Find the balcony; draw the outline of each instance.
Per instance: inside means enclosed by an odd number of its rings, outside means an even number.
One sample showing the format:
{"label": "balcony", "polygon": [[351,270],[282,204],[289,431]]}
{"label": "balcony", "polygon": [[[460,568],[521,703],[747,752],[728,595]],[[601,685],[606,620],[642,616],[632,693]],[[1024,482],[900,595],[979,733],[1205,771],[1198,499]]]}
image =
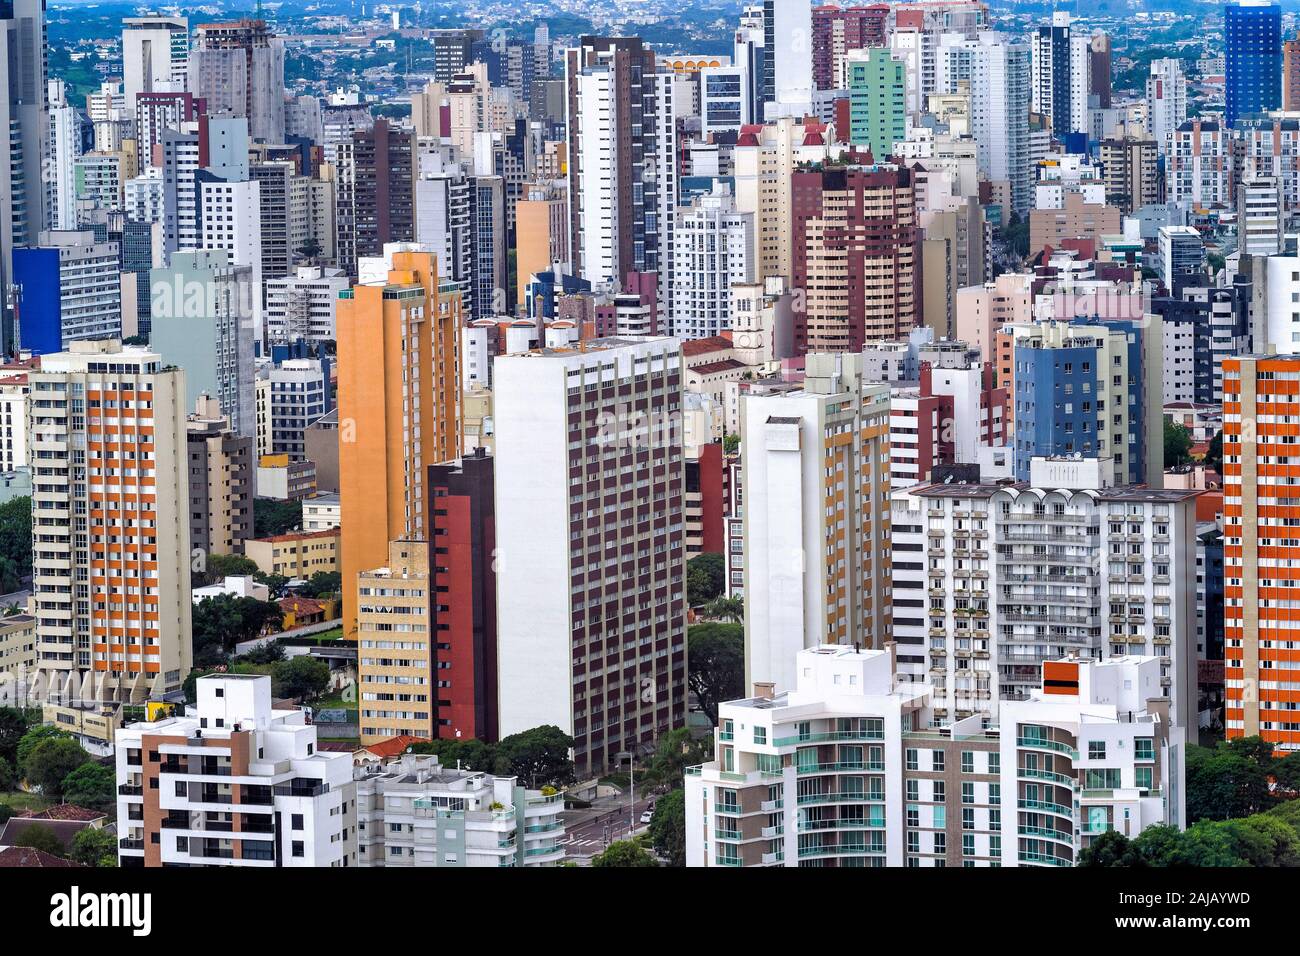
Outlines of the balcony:
{"label": "balcony", "polygon": [[144,850],[144,839],[122,838],[119,841],[119,848],[125,850]]}
{"label": "balcony", "polygon": [[1065,754],[1073,760],[1079,760],[1078,751],[1069,745],[1055,741],[1037,738],[1022,738],[1017,738],[1017,746],[1022,748],[1048,750]]}
{"label": "balcony", "polygon": [[1018,856],[1019,862],[1037,865],[1049,865],[1067,867],[1073,866],[1073,862],[1070,860],[1054,856],[1043,854],[1021,851]]}
{"label": "balcony", "polygon": [[846,731],[815,734],[798,735],[774,739],[773,746],[781,747],[807,743],[873,741],[884,739],[883,732],[877,733],[866,731]]}
{"label": "balcony", "polygon": [[1048,812],[1067,817],[1073,820],[1073,811],[1071,807],[1054,803],[1035,800],[1026,800],[1022,799],[1017,802],[1020,809]]}
{"label": "balcony", "polygon": [[139,785],[122,784],[117,789],[118,795],[129,796],[143,796],[143,787]]}
{"label": "balcony", "polygon": [[802,774],[812,774],[842,772],[865,772],[870,769],[877,770],[883,770],[883,765],[878,766],[870,766],[863,761],[854,762],[834,763],[803,765],[797,767],[797,773]]}
{"label": "balcony", "polygon": [[307,797],[319,797],[330,790],[329,784],[325,781],[309,780],[299,778],[288,783],[274,785],[273,791],[276,796]]}

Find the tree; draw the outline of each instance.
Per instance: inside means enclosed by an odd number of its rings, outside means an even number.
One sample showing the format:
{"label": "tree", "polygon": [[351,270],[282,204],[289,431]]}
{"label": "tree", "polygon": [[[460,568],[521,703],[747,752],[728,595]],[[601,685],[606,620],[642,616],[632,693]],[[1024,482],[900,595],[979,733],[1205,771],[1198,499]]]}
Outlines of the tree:
{"label": "tree", "polygon": [[435,740],[419,742],[408,748],[408,752],[419,754],[437,754],[441,766],[453,768],[457,767],[480,771],[493,771],[496,764],[496,753],[493,745],[475,738],[457,740]]}
{"label": "tree", "polygon": [[298,500],[284,501],[265,498],[254,498],[254,537],[261,538],[282,534],[301,527],[302,519],[302,502]]}
{"label": "tree", "polygon": [[1206,452],[1203,459],[1203,463],[1206,468],[1221,472],[1222,468],[1222,429],[1212,437],[1208,443]]}
{"label": "tree", "polygon": [[744,691],[744,630],[740,624],[705,623],[689,628],[687,640],[688,668],[688,687],[695,695],[701,709],[712,724],[717,724],[719,703],[741,697]]}
{"label": "tree", "polygon": [[709,738],[699,741],[693,739],[688,728],[682,727],[665,733],[659,738],[656,751],[645,775],[650,782],[680,789],[684,783],[683,778],[687,767],[704,762],[708,757]]}
{"label": "tree", "polygon": [[34,750],[43,742],[53,739],[72,739],[72,735],[65,731],[51,725],[35,724],[20,739],[15,749],[16,763],[16,768],[21,776],[26,776],[26,771],[27,762]]}
{"label": "tree", "polygon": [[284,647],[276,641],[269,640],[254,646],[251,650],[235,659],[235,662],[256,665],[272,664],[286,659]]}
{"label": "tree", "polygon": [[0,592],[9,593],[18,590],[22,585],[23,579],[31,574],[32,562],[31,498],[22,495],[0,505]]}
{"label": "tree", "polygon": [[555,726],[545,725],[502,738],[495,746],[495,764],[499,775],[517,777],[530,788],[536,789],[544,785],[561,787],[575,780],[575,768],[569,755],[574,739]]}
{"label": "tree", "polygon": [[329,685],[330,679],[329,666],[323,661],[306,654],[275,662],[270,666],[275,696],[296,699],[319,696]]}
{"label": "tree", "polygon": [[1269,789],[1269,780],[1274,764],[1270,746],[1256,737],[1219,743],[1214,749],[1188,745],[1186,753],[1186,807],[1189,823],[1204,820],[1223,820],[1248,816],[1269,808],[1274,800]]}
{"label": "tree", "polygon": [[201,574],[201,587],[221,582],[225,577],[235,577],[254,576],[259,570],[257,564],[250,559],[241,555],[226,555],[209,553],[205,559],[204,570]]}
{"label": "tree", "polygon": [[730,455],[735,455],[739,450],[741,440],[739,434],[726,434],[723,439],[723,449],[725,454]]}
{"label": "tree", "polygon": [[277,599],[284,595],[285,587],[290,579],[286,576],[273,573],[269,574],[259,571],[254,576],[255,581],[266,586],[270,595],[273,599]]}
{"label": "tree", "polygon": [[17,749],[19,742],[34,724],[40,724],[41,712],[34,708],[25,709],[13,707],[0,707],[0,759],[6,760],[12,765],[17,765],[18,759]]}
{"label": "tree", "polygon": [[341,574],[337,572],[317,572],[297,591],[302,597],[315,598],[327,595],[334,595],[341,592],[342,585]]}
{"label": "tree", "polygon": [[1190,431],[1183,425],[1166,418],[1164,422],[1164,459],[1166,467],[1173,467],[1188,464],[1191,460],[1190,452],[1192,444],[1192,437]]}
{"label": "tree", "polygon": [[687,563],[687,593],[689,606],[695,607],[705,603],[721,595],[725,588],[725,563],[723,555],[715,553],[702,553],[690,559]]}
{"label": "tree", "polygon": [[7,759],[0,757],[0,793],[5,793],[14,791],[17,787],[18,783],[17,773]]}
{"label": "tree", "polygon": [[1110,830],[1095,839],[1080,854],[1077,865],[1081,867],[1128,867],[1145,866],[1144,862],[1128,838],[1118,831]]}
{"label": "tree", "polygon": [[118,866],[117,845],[117,838],[114,832],[102,828],[98,829],[86,828],[77,833],[73,838],[69,855],[69,859],[87,866],[108,868]]}
{"label": "tree", "polygon": [[744,609],[744,602],[742,598],[734,597],[718,596],[705,604],[700,609],[702,616],[713,619],[730,621],[738,624],[743,621]]}
{"label": "tree", "polygon": [[30,824],[15,839],[15,845],[27,847],[39,850],[61,858],[66,856],[66,849],[53,829],[43,824]]}
{"label": "tree", "polygon": [[116,783],[114,770],[108,766],[94,761],[82,764],[66,776],[62,784],[64,802],[83,807],[107,812],[116,806]]}
{"label": "tree", "polygon": [[205,598],[192,608],[192,632],[196,659],[200,658],[200,650],[215,648],[227,654],[234,650],[236,645],[256,638],[269,631],[279,631],[284,613],[276,602],[225,594]]}
{"label": "tree", "polygon": [[659,865],[652,855],[645,850],[639,843],[633,840],[615,841],[602,853],[592,858],[590,866],[595,867],[655,867]]}
{"label": "tree", "polygon": [[685,790],[678,788],[660,798],[656,803],[649,829],[649,833],[652,845],[658,853],[669,861],[669,865],[676,867],[685,867]]}
{"label": "tree", "polygon": [[310,259],[315,258],[321,255],[322,249],[320,242],[313,238],[308,238],[296,251],[299,256]]}
{"label": "tree", "polygon": [[28,756],[25,766],[25,777],[29,785],[38,787],[43,796],[60,799],[64,796],[64,783],[72,773],[92,759],[76,740],[69,737],[47,739],[36,746]]}

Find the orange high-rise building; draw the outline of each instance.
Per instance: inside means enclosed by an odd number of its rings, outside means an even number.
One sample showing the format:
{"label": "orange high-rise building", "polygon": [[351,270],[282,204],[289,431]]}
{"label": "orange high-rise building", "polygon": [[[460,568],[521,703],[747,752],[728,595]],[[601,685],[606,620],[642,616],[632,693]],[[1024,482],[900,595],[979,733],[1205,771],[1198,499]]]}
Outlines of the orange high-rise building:
{"label": "orange high-rise building", "polygon": [[1279,751],[1300,749],[1300,686],[1291,675],[1300,665],[1300,652],[1289,649],[1300,631],[1300,529],[1300,494],[1294,483],[1300,476],[1300,361],[1300,356],[1242,356],[1223,360],[1224,589],[1225,727],[1228,739],[1260,735]]}
{"label": "orange high-rise building", "polygon": [[386,283],[359,285],[341,294],[337,305],[339,456],[342,538],[341,568],[344,585],[344,634],[355,638],[357,574],[387,564],[391,540],[425,540],[429,530],[425,480],[427,466],[453,459],[459,454],[458,361],[461,321],[460,291],[438,278],[436,256],[428,252],[394,251]]}

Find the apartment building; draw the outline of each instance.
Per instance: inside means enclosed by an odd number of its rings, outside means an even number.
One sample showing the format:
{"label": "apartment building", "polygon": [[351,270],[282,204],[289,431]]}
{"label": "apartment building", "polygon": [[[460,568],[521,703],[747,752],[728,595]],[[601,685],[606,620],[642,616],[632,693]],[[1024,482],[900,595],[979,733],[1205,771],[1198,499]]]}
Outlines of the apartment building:
{"label": "apartment building", "polygon": [[41,231],[35,246],[13,250],[13,277],[23,290],[17,330],[21,347],[39,355],[58,352],[76,341],[119,336],[121,332],[121,296],[119,246],[117,242],[99,242],[92,231]]}
{"label": "apartment building", "polygon": [[1006,701],[1024,698],[1037,685],[1040,662],[1069,655],[1098,660],[1138,654],[1159,660],[1163,693],[1171,698],[1176,722],[1192,727],[1196,710],[1195,500],[1199,491],[1098,486],[1103,465],[1072,460],[1039,460],[1033,483],[938,484],[894,492],[892,514],[894,622],[900,677],[933,685],[936,716],[951,721],[977,713],[995,718]]}
{"label": "apartment building", "polygon": [[243,542],[253,534],[253,500],[255,492],[253,469],[253,438],[236,435],[214,399],[202,396],[186,422],[189,483],[189,507],[191,547],[207,554],[237,554],[243,551]]}
{"label": "apartment building", "polygon": [[350,284],[342,270],[316,266],[300,266],[292,274],[279,278],[271,278],[266,283],[266,323],[269,340],[274,343],[286,343],[302,340],[319,342],[336,340],[335,310],[340,293],[350,288]]}
{"label": "apartment building", "polygon": [[338,422],[350,424],[339,440],[347,442],[346,453],[339,456],[339,488],[344,516],[342,561],[345,634],[352,635],[355,627],[355,580],[360,571],[381,566],[388,560],[390,542],[396,539],[427,539],[430,529],[427,514],[426,468],[430,464],[451,460],[459,453],[458,370],[461,315],[461,291],[443,282],[435,255],[390,247],[385,279],[376,283],[357,285],[338,302]]}
{"label": "apartment building", "polygon": [[755,697],[721,705],[715,759],[685,772],[687,866],[924,867],[1070,866],[1094,839],[1112,829],[1133,837],[1152,824],[1184,825],[1181,786],[1186,731],[1170,719],[1167,699],[1160,694],[1158,662],[1146,657],[1124,657],[1102,663],[1068,659],[1043,663],[1040,684],[1027,700],[1008,703],[999,726],[974,717],[947,723],[932,718],[928,685],[894,684],[890,651],[824,646],[798,652],[796,689],[777,694],[763,685]]}
{"label": "apartment building", "polygon": [[244,555],[256,563],[262,572],[307,580],[316,572],[339,572],[340,530],[336,529],[311,532],[291,532],[264,538],[251,538],[245,541]]}
{"label": "apartment building", "polygon": [[881,648],[890,635],[888,496],[889,480],[889,388],[864,382],[861,354],[810,353],[806,358],[803,388],[770,390],[757,383],[741,400],[741,439],[744,492],[746,686],[772,681],[779,689],[793,687],[795,653],[803,647],[831,644]]}
{"label": "apartment building", "polygon": [[341,507],[340,498],[337,493],[322,493],[303,500],[303,531],[327,530],[341,526]]}
{"label": "apartment building", "polygon": [[38,622],[40,665],[57,697],[80,697],[77,684],[93,674],[104,699],[136,703],[179,690],[191,664],[189,570],[191,553],[183,370],[164,368],[160,355],[140,347],[123,347],[118,340],[74,342],[70,351],[44,356],[41,369],[28,374],[32,393],[29,445],[32,464],[33,594]]}
{"label": "apartment building", "polygon": [[0,675],[9,675],[28,674],[35,671],[38,659],[37,646],[36,617],[21,612],[0,618]]}
{"label": "apartment building", "polygon": [[686,705],[684,498],[683,440],[680,430],[683,396],[682,352],[675,339],[648,337],[640,339],[595,339],[575,348],[548,348],[498,357],[495,363],[497,593],[499,733],[506,735],[549,723],[574,736],[574,757],[579,774],[618,765],[620,753],[641,753],[663,731],[682,724]]}
{"label": "apartment building", "polygon": [[1223,449],[1224,499],[1223,524],[1224,593],[1225,728],[1228,739],[1260,735],[1282,753],[1300,749],[1300,723],[1293,718],[1300,696],[1288,674],[1292,669],[1292,559],[1297,545],[1289,526],[1293,519],[1292,467],[1300,462],[1288,420],[1297,410],[1300,375],[1300,356],[1237,356],[1224,360]]}
{"label": "apartment building", "polygon": [[441,676],[434,667],[432,642],[439,636],[431,624],[434,595],[429,563],[429,547],[424,541],[399,539],[390,543],[390,555],[386,566],[362,571],[358,577],[357,636],[360,733],[363,746],[396,736],[433,739],[432,703]]}
{"label": "apartment building", "polygon": [[116,731],[117,825],[121,866],[349,867],[357,865],[357,801],[350,754],[319,752],[317,731],[300,708],[281,709],[272,703],[270,677],[259,675],[209,675],[196,681],[197,703],[184,715],[128,725]]}
{"label": "apartment building", "polygon": [[392,761],[355,768],[360,865],[376,867],[553,867],[564,862],[564,795],[527,789],[513,777],[497,777],[481,771],[440,766],[437,756],[404,754]]}

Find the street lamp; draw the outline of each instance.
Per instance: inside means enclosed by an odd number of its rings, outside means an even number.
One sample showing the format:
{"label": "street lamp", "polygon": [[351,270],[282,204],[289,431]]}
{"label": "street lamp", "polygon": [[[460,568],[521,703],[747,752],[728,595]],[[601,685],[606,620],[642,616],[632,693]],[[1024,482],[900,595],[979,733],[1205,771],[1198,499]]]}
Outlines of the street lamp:
{"label": "street lamp", "polygon": [[635,826],[636,813],[635,802],[635,781],[634,776],[635,772],[634,755],[632,752],[623,751],[616,754],[616,758],[621,760],[625,757],[628,761],[630,776],[630,793],[631,801],[630,805],[629,838]]}

